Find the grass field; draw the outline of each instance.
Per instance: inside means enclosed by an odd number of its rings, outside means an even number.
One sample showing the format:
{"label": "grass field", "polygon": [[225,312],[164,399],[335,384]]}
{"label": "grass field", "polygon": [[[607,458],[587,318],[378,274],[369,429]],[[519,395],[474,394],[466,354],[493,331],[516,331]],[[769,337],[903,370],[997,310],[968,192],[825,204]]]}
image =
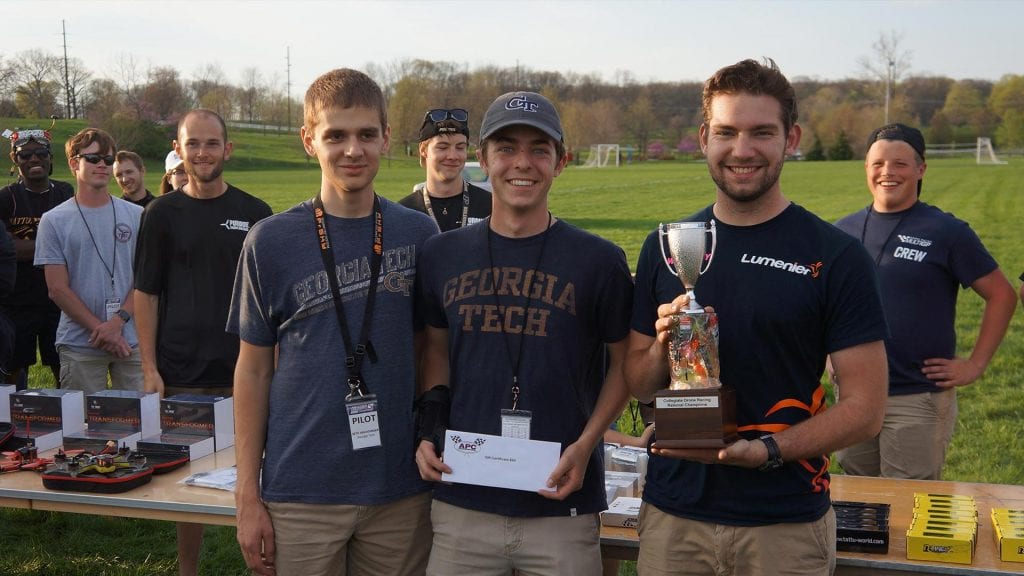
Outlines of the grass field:
{"label": "grass field", "polygon": [[[0,509],[0,574],[110,574],[115,575],[174,574],[174,525],[165,522],[102,518]],[[626,251],[628,261],[634,265],[643,239],[658,223],[686,216],[713,201],[713,186],[702,163],[654,162],[613,168],[587,170],[570,166],[556,181],[549,200],[554,215],[614,241]],[[1024,372],[1024,331],[1019,313],[1011,324],[1007,337],[982,380],[961,392],[958,428],[947,462],[944,478],[964,481],[1018,484],[1024,481],[1024,440],[1015,432],[1024,415],[1018,381]],[[1020,222],[1024,222],[1024,160],[1001,166],[976,166],[972,160],[942,159],[930,161],[922,198],[970,222],[1016,287],[1016,277],[1024,268],[1024,244],[1019,239]],[[266,200],[277,212],[313,195],[320,185],[317,166],[305,160],[293,138],[235,132],[236,154],[225,171],[228,181]],[[830,221],[869,204],[862,163],[852,162],[790,162],[783,172],[782,187],[787,197]],[[203,574],[240,574],[245,572],[231,528],[209,528],[202,563]],[[376,189],[391,200],[404,196],[423,175],[414,159],[398,158],[383,162]],[[982,300],[968,290],[961,298],[957,322],[960,351],[970,353],[982,311]],[[146,177],[151,189],[155,189],[163,166],[160,162]],[[34,369],[31,380],[35,386],[53,379]],[[67,168],[60,165],[54,178],[68,179]]]}

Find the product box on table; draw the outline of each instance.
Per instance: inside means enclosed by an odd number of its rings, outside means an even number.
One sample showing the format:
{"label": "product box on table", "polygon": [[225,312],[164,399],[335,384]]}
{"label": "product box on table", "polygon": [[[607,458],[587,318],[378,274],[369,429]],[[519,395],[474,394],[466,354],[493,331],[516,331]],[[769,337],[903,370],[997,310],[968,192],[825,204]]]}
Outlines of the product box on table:
{"label": "product box on table", "polygon": [[1024,510],[1020,510],[1000,508],[992,508],[991,515],[999,557],[1002,561],[1013,562],[1024,562]]}
{"label": "product box on table", "polygon": [[833,505],[836,515],[837,550],[843,551],[884,554],[888,553],[890,539],[889,526],[890,505],[882,503],[870,503],[839,501],[834,501]]}
{"label": "product box on table", "polygon": [[84,393],[79,390],[55,389],[31,389],[18,391],[10,396],[11,406],[11,421],[16,427],[16,436],[25,441],[32,439],[40,452],[61,446],[64,435],[73,435],[82,431],[85,427]]}
{"label": "product box on table", "polygon": [[159,394],[124,390],[104,390],[86,396],[86,414],[87,430],[73,435],[66,435],[64,439],[64,450],[80,449],[95,453],[104,449],[108,442],[113,442],[115,447],[125,445],[134,450],[139,439],[156,435],[160,432]]}
{"label": "product box on table", "polygon": [[140,439],[137,442],[136,449],[146,455],[182,455],[187,456],[189,460],[195,460],[214,453],[215,449],[215,442],[213,436],[203,436],[184,434],[161,434]]}
{"label": "product box on table", "polygon": [[221,450],[234,445],[233,402],[232,397],[194,394],[178,394],[160,401],[161,427],[163,434],[202,436],[214,437],[216,450]]}
{"label": "product box on table", "polygon": [[640,509],[642,503],[642,499],[638,498],[618,497],[613,501],[608,510],[601,512],[601,522],[604,526],[635,528],[638,526]]}
{"label": "product box on table", "polygon": [[972,564],[976,537],[974,532],[936,529],[931,530],[911,527],[907,532],[906,550],[908,560],[920,560],[966,564]]}

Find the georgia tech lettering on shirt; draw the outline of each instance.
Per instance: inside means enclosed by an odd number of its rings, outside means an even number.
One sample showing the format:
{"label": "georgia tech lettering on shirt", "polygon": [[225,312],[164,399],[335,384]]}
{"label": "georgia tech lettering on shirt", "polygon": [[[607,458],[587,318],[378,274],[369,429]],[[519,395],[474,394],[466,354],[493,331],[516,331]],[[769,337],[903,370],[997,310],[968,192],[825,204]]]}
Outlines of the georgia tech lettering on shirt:
{"label": "georgia tech lettering on shirt", "polygon": [[[471,270],[449,279],[444,286],[444,308],[457,304],[463,331],[500,332],[540,336],[547,336],[547,321],[554,308],[576,316],[575,289],[574,283],[561,280],[558,276],[537,270],[518,267],[497,267]],[[528,297],[532,303],[530,307],[492,304],[490,298],[496,294],[501,297]],[[487,296],[487,302],[458,304],[463,301]],[[524,292],[525,286],[530,286],[530,295]]]}
{"label": "georgia tech lettering on shirt", "polygon": [[[416,265],[416,246],[411,244],[385,250],[382,259],[382,274],[377,289],[410,296],[412,288],[412,278]],[[368,255],[336,264],[336,273],[343,300],[347,300],[363,293],[366,289],[371,275]],[[330,288],[326,271],[319,270],[293,285],[292,293],[300,309],[319,305],[330,300]],[[309,309],[307,315],[318,310]]]}
{"label": "georgia tech lettering on shirt", "polygon": [[897,235],[898,239],[903,243],[924,247],[928,247],[932,244],[932,240],[922,239],[907,235]]}
{"label": "georgia tech lettering on shirt", "polygon": [[821,261],[806,265],[795,262],[787,262],[783,260],[765,256],[752,256],[744,253],[741,259],[741,263],[758,265],[778,269],[805,276],[809,274],[813,278],[818,278],[823,264]]}

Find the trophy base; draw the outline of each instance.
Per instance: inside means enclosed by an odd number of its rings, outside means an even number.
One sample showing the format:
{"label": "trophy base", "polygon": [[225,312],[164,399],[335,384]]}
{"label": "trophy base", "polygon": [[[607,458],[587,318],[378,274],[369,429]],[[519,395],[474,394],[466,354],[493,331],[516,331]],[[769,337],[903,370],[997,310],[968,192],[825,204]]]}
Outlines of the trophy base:
{"label": "trophy base", "polygon": [[660,448],[722,448],[736,441],[740,438],[737,432],[735,398],[735,389],[726,386],[715,388],[680,390],[663,390],[655,393],[655,424],[656,446]]}

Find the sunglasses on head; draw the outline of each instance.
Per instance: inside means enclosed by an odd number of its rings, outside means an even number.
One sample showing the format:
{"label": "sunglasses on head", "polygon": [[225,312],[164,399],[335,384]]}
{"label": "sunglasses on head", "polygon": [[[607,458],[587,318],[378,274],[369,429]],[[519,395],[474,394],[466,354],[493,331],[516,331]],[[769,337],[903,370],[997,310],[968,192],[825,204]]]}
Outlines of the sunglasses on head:
{"label": "sunglasses on head", "polygon": [[93,153],[88,154],[79,154],[74,156],[74,158],[80,158],[92,164],[98,164],[102,161],[105,165],[110,166],[114,163],[115,159],[113,155],[108,154],[104,155]]}
{"label": "sunglasses on head", "polygon": [[457,108],[455,109],[432,109],[426,113],[426,118],[434,122],[441,122],[449,118],[458,122],[468,122],[468,113],[465,109]]}
{"label": "sunglasses on head", "polygon": [[34,156],[41,159],[48,158],[51,154],[50,150],[43,148],[31,150],[21,150],[15,153],[17,157],[22,160],[29,160]]}

